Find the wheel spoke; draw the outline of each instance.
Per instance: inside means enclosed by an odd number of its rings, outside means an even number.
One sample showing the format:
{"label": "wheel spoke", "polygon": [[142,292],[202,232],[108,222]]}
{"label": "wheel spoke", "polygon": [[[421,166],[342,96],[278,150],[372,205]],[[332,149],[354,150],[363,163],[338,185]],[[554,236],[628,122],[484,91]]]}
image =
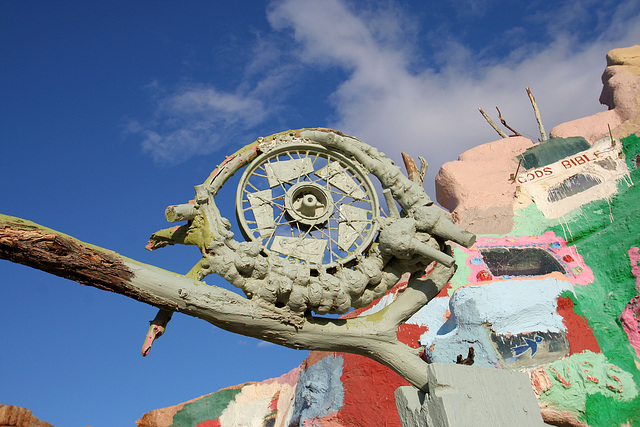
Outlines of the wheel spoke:
{"label": "wheel spoke", "polygon": [[291,144],[277,147],[257,158],[248,168],[241,180],[237,205],[238,216],[243,233],[251,239],[260,239],[266,250],[288,259],[295,258],[314,265],[346,262],[365,250],[372,241],[377,228],[373,221],[380,213],[375,191],[366,174],[349,158],[337,152],[333,153],[322,147],[304,144]]}

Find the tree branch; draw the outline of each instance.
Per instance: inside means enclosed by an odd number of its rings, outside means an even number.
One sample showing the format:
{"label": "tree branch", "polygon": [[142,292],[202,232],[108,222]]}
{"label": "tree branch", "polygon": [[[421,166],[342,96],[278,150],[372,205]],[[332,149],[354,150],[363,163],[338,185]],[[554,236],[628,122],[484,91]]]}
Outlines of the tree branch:
{"label": "tree branch", "polygon": [[177,311],[199,318],[228,331],[260,339],[295,349],[304,349],[347,352],[367,356],[391,368],[419,388],[426,389],[427,379],[425,363],[413,349],[397,340],[397,328],[442,289],[453,273],[453,269],[438,265],[426,279],[412,278],[406,290],[386,309],[372,315],[347,319],[322,318],[293,312],[286,307],[274,308],[257,299],[247,299],[231,291],[130,259],[109,250],[85,243],[74,238],[25,220],[0,214],[0,258],[32,267],[93,287],[114,292],[169,311]]}
{"label": "tree branch", "polygon": [[455,271],[455,267],[447,267],[441,264],[436,264],[432,271],[425,277],[419,274],[413,274],[410,278],[406,289],[397,297],[395,301],[388,306],[384,315],[386,320],[395,324],[396,328],[407,320],[441,291],[453,275]]}
{"label": "tree branch", "polygon": [[522,135],[509,126],[506,121],[502,116],[500,111],[498,107],[496,106],[501,124],[514,133],[510,136],[522,136]]}

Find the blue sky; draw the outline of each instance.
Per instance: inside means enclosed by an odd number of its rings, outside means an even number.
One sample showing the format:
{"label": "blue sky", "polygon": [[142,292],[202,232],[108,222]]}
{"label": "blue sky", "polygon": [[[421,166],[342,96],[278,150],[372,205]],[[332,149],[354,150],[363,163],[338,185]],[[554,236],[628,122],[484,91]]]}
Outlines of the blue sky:
{"label": "blue sky", "polygon": [[[426,2],[262,1],[195,1],[181,3],[164,1],[60,2],[0,1],[0,82],[1,212],[26,218],[139,260],[184,274],[200,257],[193,247],[172,247],[149,253],[143,248],[151,232],[167,227],[163,214],[167,205],[186,202],[193,197],[194,190],[225,157],[258,137],[291,128],[325,126],[339,129],[379,148],[399,162],[401,150],[426,157],[430,165],[425,188],[434,197],[433,180],[440,165],[473,146],[498,138],[476,111],[479,106],[492,114],[497,104],[512,127],[537,139],[537,128],[524,87],[532,87],[547,127],[603,110],[598,101],[607,50],[640,43],[640,4],[636,1],[541,1],[515,2],[456,0]],[[24,406],[55,426],[129,426],[148,410],[176,404],[226,386],[281,375],[299,364],[307,354],[221,331],[202,321],[177,314],[146,359],[139,352],[155,308],[4,261],[0,265],[0,403]],[[218,197],[229,201],[226,216],[234,220],[232,187]],[[209,284],[224,285],[221,279],[209,276]]]}

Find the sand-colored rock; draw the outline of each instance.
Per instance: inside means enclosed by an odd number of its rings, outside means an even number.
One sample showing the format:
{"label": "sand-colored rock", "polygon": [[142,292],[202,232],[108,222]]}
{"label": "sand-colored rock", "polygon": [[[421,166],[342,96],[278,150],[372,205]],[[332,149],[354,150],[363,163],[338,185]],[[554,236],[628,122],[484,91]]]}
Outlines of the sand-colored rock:
{"label": "sand-colored rock", "polygon": [[53,425],[47,422],[40,420],[32,414],[32,412],[28,409],[16,406],[0,404],[0,427],[53,427]]}
{"label": "sand-colored rock", "polygon": [[621,48],[613,49],[607,53],[607,66],[618,65],[626,65],[635,67],[639,67],[635,71],[637,75],[640,75],[640,45],[636,45],[626,48]]}
{"label": "sand-colored rock", "polygon": [[561,124],[552,129],[550,133],[551,137],[583,136],[592,143],[608,135],[611,127],[614,138],[620,138],[636,132],[640,127],[640,44],[630,47],[611,50],[607,55],[607,66],[602,76],[603,88],[599,101],[610,108],[606,111]]}
{"label": "sand-colored rock", "polygon": [[513,225],[513,208],[516,186],[509,176],[515,173],[518,167],[516,156],[533,146],[533,141],[523,137],[511,137],[480,145],[462,153],[457,161],[445,163],[436,177],[436,196],[439,203],[451,212],[457,224],[474,234],[504,234],[509,232]]}

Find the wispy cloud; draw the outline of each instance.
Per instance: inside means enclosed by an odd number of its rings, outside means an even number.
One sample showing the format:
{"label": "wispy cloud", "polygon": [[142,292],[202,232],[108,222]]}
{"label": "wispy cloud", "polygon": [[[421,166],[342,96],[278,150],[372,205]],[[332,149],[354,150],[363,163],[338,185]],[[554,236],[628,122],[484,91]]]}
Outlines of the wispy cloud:
{"label": "wispy cloud", "polygon": [[213,83],[187,83],[171,88],[154,82],[147,87],[156,104],[152,116],[146,120],[130,121],[127,131],[142,138],[142,148],[160,164],[177,164],[187,160],[193,156],[213,153],[229,145],[230,141],[245,140],[244,134],[277,115],[285,107],[284,102],[288,95],[288,89],[296,80],[295,76],[298,65],[282,58],[284,43],[277,41],[283,37],[274,33],[266,36],[256,35],[254,45],[246,48],[251,52],[247,56],[251,58],[245,65],[244,71],[237,78],[238,82],[235,87],[225,90]]}
{"label": "wispy cloud", "polygon": [[207,154],[215,151],[225,144],[226,139],[239,128],[250,128],[261,122],[267,114],[263,101],[248,94],[224,93],[209,85],[189,85],[181,88],[159,100],[152,118],[145,123],[135,122],[130,124],[129,131],[142,135],[142,148],[151,154],[155,160],[161,163],[179,163],[197,154]]}

